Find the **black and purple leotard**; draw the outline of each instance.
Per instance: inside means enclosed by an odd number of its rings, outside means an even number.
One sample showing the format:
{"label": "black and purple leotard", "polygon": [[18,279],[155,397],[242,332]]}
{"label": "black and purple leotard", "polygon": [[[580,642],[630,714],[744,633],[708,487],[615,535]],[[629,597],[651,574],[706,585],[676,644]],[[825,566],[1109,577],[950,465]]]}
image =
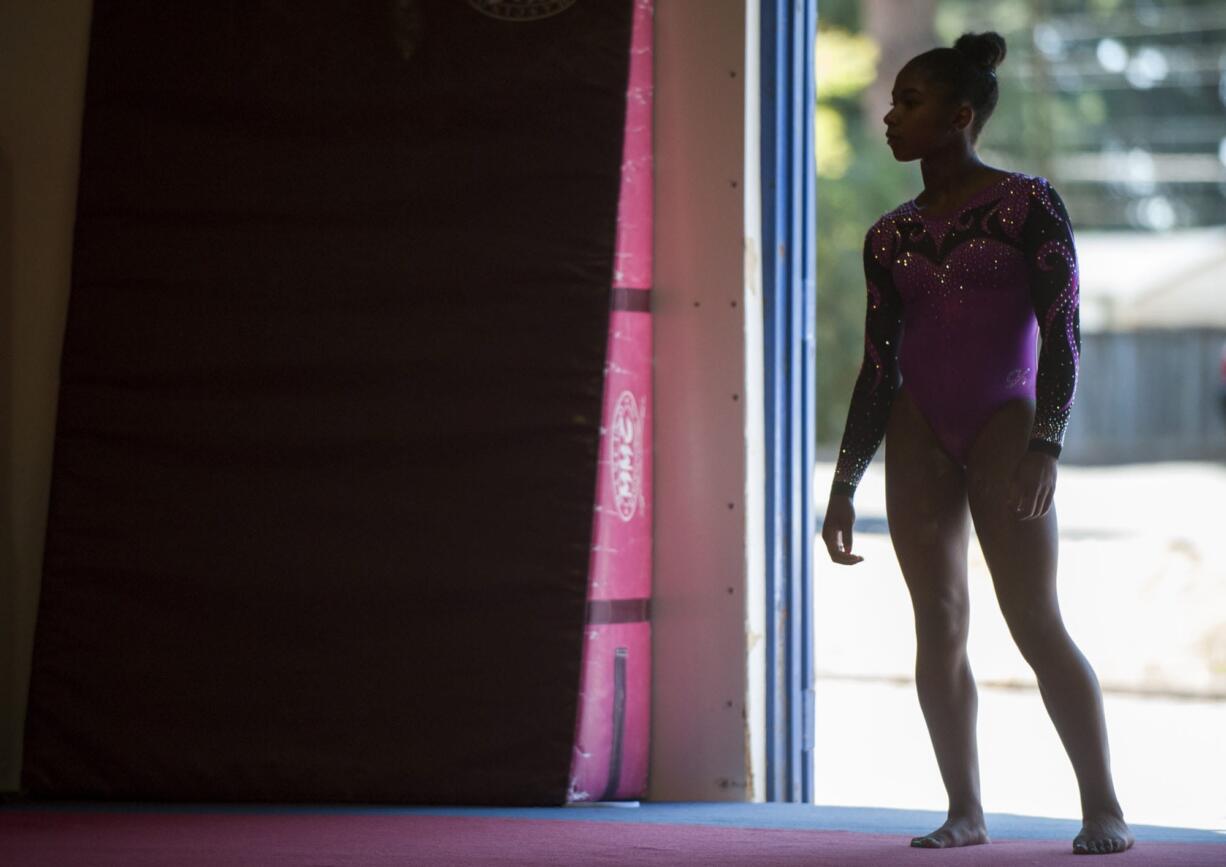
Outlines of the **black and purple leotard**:
{"label": "black and purple leotard", "polygon": [[[1009,400],[1025,397],[1036,403],[1029,448],[1059,456],[1077,382],[1080,345],[1078,269],[1070,220],[1061,198],[1046,179],[1014,171],[973,195],[954,213],[929,217],[911,200],[879,218],[866,235],[863,254],[868,296],[864,359],[854,388],[831,491],[852,495],[884,434],[895,393],[903,385],[950,455],[965,467],[972,439],[995,410]],[[1042,337],[1041,350],[1035,351],[1039,332]]]}

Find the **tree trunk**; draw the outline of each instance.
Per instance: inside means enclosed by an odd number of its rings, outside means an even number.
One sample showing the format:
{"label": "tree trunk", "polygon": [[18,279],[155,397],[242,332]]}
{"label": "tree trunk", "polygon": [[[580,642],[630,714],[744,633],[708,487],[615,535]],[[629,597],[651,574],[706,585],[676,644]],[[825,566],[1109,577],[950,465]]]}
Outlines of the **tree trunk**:
{"label": "tree trunk", "polygon": [[871,134],[883,133],[884,127],[882,119],[888,111],[895,77],[903,65],[915,55],[937,46],[934,25],[935,14],[938,0],[909,0],[905,4],[892,0],[861,0],[861,20],[864,31],[875,39],[881,48],[877,78],[862,94],[862,104],[866,129]]}

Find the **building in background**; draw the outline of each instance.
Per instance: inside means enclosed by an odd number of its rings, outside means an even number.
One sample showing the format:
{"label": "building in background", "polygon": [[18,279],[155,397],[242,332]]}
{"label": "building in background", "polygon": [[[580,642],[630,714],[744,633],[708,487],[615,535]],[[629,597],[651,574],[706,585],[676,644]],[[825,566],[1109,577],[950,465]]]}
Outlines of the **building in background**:
{"label": "building in background", "polygon": [[1226,459],[1226,422],[1220,404],[1220,365],[1226,346],[1226,225],[1153,232],[1136,230],[1079,232],[1077,240],[1081,278],[1081,385],[1066,437],[1062,460],[1084,463],[1108,463],[1155,460]]}

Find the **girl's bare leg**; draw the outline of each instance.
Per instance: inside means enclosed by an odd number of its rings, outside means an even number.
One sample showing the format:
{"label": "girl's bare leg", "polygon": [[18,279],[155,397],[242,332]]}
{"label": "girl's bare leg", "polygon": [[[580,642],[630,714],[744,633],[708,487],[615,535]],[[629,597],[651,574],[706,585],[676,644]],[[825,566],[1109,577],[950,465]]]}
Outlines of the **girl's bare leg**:
{"label": "girl's bare leg", "polygon": [[1064,628],[1057,595],[1057,520],[1054,506],[1040,518],[1022,521],[1007,512],[1007,494],[1012,472],[1026,448],[1034,412],[1033,402],[1012,400],[993,415],[978,435],[969,456],[967,474],[968,497],[975,529],[992,577],[999,604],[1014,640],[1036,675],[1042,699],[1072,762],[1080,790],[1084,825],[1074,842],[1074,852],[1088,854],[1124,851],[1134,840],[1123,818],[1112,781],[1102,699],[1096,674]]}
{"label": "girl's bare leg", "polygon": [[931,428],[903,388],[896,397],[886,432],[886,498],[891,540],[913,603],[917,637],[916,681],[919,698],[949,800],[948,820],[939,829],[911,841],[914,846],[937,848],[988,843],[981,802],[976,737],[977,695],[966,652],[968,627],[967,560],[970,526],[963,469],[942,450]]}

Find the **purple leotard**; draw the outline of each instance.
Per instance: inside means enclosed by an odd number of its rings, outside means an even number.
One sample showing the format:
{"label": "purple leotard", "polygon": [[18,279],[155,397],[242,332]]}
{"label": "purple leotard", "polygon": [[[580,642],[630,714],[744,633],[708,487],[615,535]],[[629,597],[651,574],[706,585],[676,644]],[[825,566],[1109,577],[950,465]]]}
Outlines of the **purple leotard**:
{"label": "purple leotard", "polygon": [[[951,214],[929,217],[911,200],[879,218],[866,235],[863,254],[868,296],[864,357],[850,405],[831,491],[851,495],[884,435],[894,394],[904,386],[950,456],[965,467],[973,438],[995,410],[1011,399],[1028,398],[1036,403],[1029,447],[1058,457],[1076,388],[1080,347],[1078,270],[1070,220],[1061,198],[1045,178],[1013,172],[976,193]],[[1041,332],[1042,348],[1036,353],[1037,337]]]}

